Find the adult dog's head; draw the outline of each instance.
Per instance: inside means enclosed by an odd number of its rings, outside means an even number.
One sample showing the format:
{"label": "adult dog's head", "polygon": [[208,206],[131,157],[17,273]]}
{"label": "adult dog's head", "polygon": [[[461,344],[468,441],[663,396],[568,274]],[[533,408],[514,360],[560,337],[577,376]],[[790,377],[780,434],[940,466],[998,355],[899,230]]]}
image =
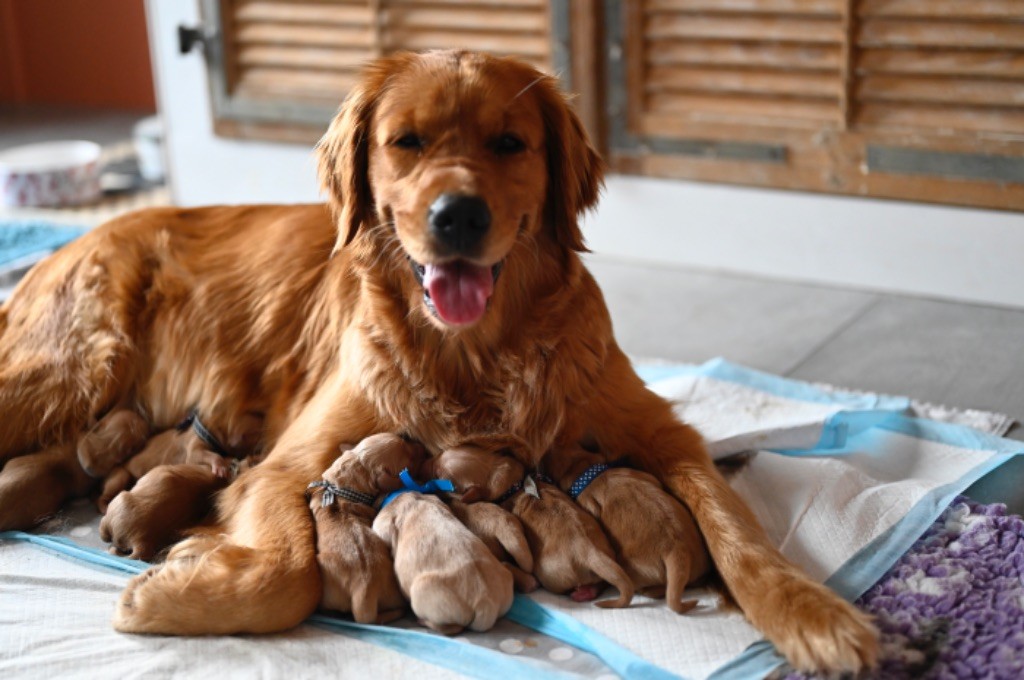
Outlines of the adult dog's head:
{"label": "adult dog's head", "polygon": [[402,251],[385,253],[408,260],[402,273],[421,295],[422,311],[441,329],[471,327],[484,316],[511,253],[517,248],[552,247],[566,252],[585,250],[577,219],[596,202],[603,175],[602,161],[589,143],[581,123],[557,87],[555,80],[516,60],[455,51],[401,54],[373,62],[347,99],[318,147],[321,181],[333,205],[339,225],[338,248],[347,245],[364,231],[396,237]]}

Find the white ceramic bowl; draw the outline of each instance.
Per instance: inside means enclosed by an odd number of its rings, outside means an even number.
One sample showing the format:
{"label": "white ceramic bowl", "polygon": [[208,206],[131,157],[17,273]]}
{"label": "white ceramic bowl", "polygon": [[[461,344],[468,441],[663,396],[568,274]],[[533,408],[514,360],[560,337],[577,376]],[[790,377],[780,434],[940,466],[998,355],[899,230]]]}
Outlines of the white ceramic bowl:
{"label": "white ceramic bowl", "polygon": [[0,204],[9,207],[53,207],[82,204],[95,200],[101,194],[99,161],[102,147],[92,142],[84,141],[56,141],[10,148],[0,152]]}

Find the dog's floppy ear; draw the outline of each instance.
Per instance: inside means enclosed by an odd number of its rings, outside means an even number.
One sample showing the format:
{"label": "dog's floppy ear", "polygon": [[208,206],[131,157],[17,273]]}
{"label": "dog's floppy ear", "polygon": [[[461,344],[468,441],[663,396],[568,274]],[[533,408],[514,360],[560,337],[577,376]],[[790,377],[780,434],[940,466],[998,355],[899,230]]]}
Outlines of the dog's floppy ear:
{"label": "dog's floppy ear", "polygon": [[321,188],[327,195],[339,229],[336,250],[350,243],[363,223],[374,220],[374,202],[369,181],[369,154],[371,121],[378,100],[389,78],[399,67],[402,60],[394,58],[385,58],[374,62],[365,69],[359,83],[350,91],[328,129],[317,145],[318,171]]}
{"label": "dog's floppy ear", "polygon": [[583,213],[596,205],[603,182],[604,162],[592,145],[580,119],[559,89],[555,79],[546,76],[537,83],[535,90],[540,101],[545,128],[549,180],[545,205],[545,216],[554,229],[556,239],[563,247],[582,252],[587,250],[578,222]]}

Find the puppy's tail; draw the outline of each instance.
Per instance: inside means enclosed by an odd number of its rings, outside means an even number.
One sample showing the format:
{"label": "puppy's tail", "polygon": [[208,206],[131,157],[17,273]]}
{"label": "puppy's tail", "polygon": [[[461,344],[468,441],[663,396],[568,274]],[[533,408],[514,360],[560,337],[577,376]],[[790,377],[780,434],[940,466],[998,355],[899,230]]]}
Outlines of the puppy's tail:
{"label": "puppy's tail", "polygon": [[589,567],[597,576],[617,588],[620,594],[616,600],[605,600],[594,603],[599,607],[606,608],[622,608],[630,605],[634,594],[634,587],[630,578],[613,558],[602,551],[594,549]]}
{"label": "puppy's tail", "polygon": [[666,576],[666,602],[670,609],[678,614],[683,614],[693,609],[697,604],[697,600],[689,600],[683,601],[682,597],[689,579],[691,568],[691,562],[689,554],[684,546],[680,545],[670,552],[665,560]]}

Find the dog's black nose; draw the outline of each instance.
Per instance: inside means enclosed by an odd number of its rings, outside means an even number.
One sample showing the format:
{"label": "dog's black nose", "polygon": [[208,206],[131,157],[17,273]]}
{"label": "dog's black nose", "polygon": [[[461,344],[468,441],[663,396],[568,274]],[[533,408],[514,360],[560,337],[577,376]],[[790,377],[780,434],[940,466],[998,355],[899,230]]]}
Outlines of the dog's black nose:
{"label": "dog's black nose", "polygon": [[456,253],[469,254],[475,249],[490,227],[491,221],[491,214],[486,202],[480,197],[455,194],[443,194],[429,207],[428,218],[430,230],[436,239]]}

